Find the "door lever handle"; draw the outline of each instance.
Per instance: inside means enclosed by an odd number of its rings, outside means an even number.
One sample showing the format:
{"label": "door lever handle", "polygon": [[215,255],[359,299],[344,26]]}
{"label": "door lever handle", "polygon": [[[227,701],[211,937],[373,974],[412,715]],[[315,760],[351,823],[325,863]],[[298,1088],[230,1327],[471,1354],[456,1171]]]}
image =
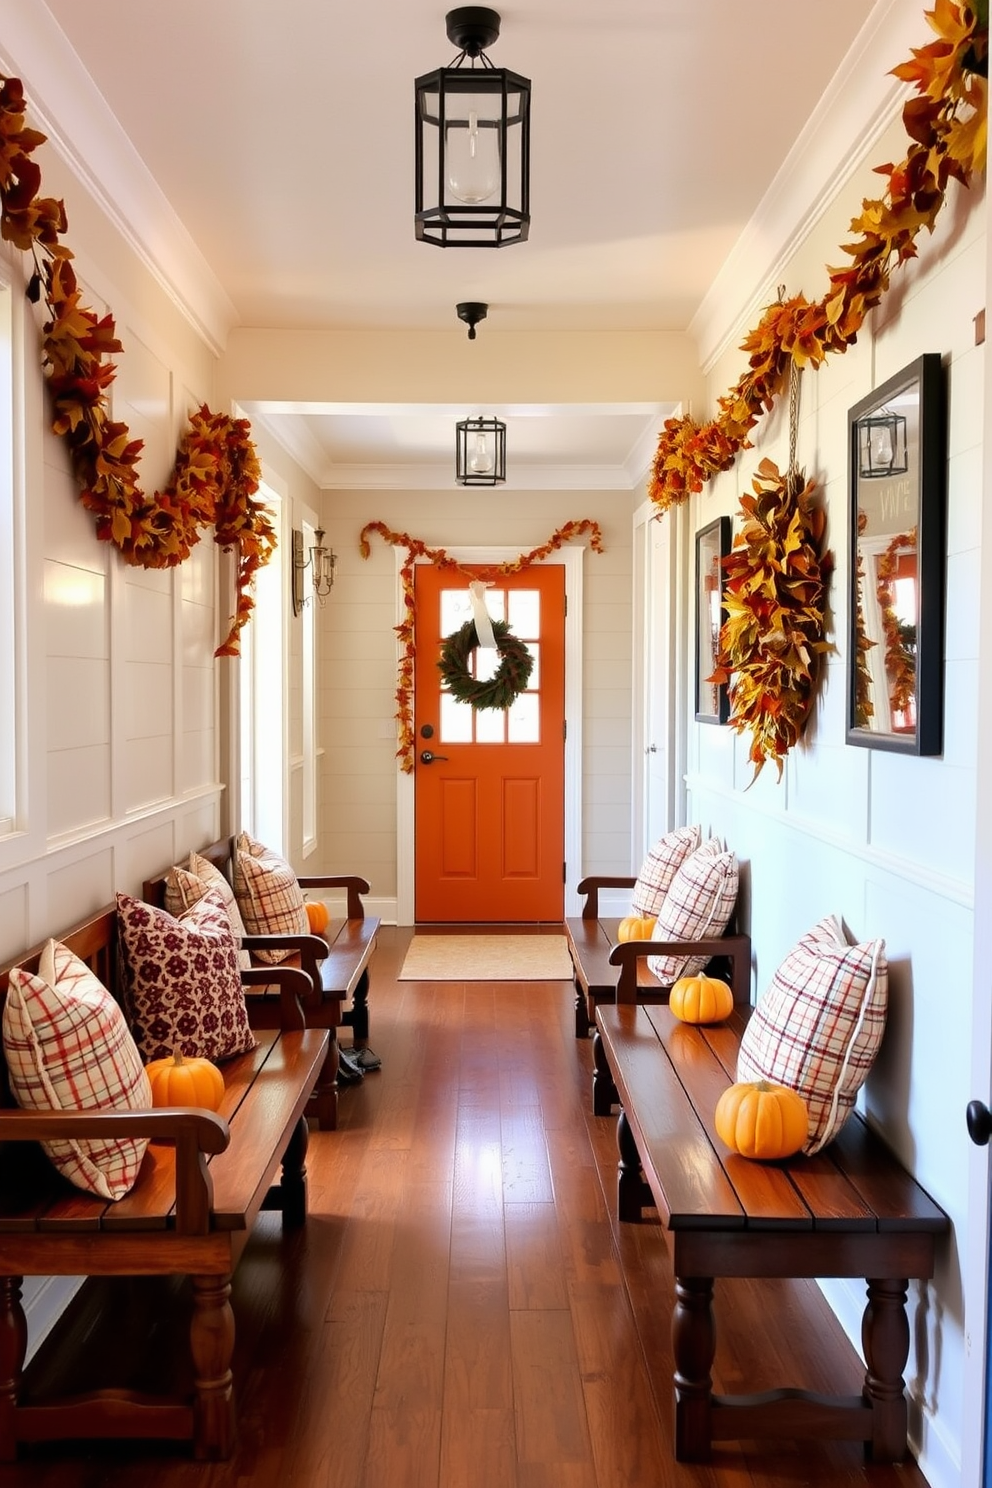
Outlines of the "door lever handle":
{"label": "door lever handle", "polygon": [[425,764],[430,764],[436,761],[443,761],[447,762],[448,757],[432,753],[428,748],[421,752],[420,757],[421,762]]}

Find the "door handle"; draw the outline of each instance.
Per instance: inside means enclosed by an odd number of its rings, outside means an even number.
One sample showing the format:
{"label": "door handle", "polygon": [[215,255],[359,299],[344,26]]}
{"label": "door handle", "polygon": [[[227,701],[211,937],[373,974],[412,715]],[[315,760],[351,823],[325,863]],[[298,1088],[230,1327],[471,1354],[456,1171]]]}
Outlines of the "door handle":
{"label": "door handle", "polygon": [[966,1115],[968,1131],[972,1141],[977,1145],[983,1146],[988,1145],[992,1131],[992,1113],[984,1103],[978,1100],[973,1100],[968,1105]]}
{"label": "door handle", "polygon": [[421,751],[420,758],[421,762],[425,764],[430,764],[436,761],[443,761],[447,762],[448,757],[439,755],[433,753],[428,749]]}

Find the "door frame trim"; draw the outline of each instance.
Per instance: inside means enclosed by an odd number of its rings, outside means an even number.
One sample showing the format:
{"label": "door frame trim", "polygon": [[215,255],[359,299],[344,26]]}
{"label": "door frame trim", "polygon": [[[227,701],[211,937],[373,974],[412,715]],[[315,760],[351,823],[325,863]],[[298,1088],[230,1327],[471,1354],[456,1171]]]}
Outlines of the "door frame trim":
{"label": "door frame trim", "polygon": [[[565,889],[565,914],[578,914],[579,902],[575,887],[581,877],[582,807],[582,686],[583,664],[582,637],[583,585],[585,544],[578,544],[551,554],[544,564],[564,566],[567,603],[565,621],[565,713],[567,724],[564,755],[564,822],[565,858],[568,868]],[[414,774],[400,771],[397,784],[397,924],[403,926],[415,924],[415,870],[414,849],[415,787]],[[517,553],[506,547],[453,547],[446,550],[458,563],[492,565],[515,560]],[[407,617],[401,572],[407,557],[399,548],[394,548],[396,583],[396,615],[398,625]]]}

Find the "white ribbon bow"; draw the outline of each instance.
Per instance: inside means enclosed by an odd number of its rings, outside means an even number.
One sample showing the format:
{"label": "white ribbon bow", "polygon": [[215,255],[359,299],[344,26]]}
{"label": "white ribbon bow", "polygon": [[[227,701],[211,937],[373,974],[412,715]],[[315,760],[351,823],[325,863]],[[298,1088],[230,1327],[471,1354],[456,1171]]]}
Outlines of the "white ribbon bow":
{"label": "white ribbon bow", "polygon": [[485,599],[485,591],[490,585],[477,580],[470,582],[469,589],[475,627],[480,647],[486,649],[497,649],[497,644],[493,629],[492,621],[487,609]]}

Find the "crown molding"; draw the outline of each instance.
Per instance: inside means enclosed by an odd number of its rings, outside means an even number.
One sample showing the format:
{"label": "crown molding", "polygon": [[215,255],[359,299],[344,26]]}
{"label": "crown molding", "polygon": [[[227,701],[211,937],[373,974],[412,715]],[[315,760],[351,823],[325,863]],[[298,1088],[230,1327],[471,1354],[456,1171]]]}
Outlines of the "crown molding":
{"label": "crown molding", "polygon": [[32,122],[47,135],[48,141],[215,356],[223,351],[230,330],[239,322],[236,308],[133,146],[46,6],[38,0],[3,6],[0,66],[7,75],[21,78]]}
{"label": "crown molding", "polygon": [[[336,465],[327,467],[319,483],[324,490],[424,490],[457,492],[496,489],[492,487],[464,487],[456,482],[452,465],[387,465]],[[625,466],[508,465],[507,478],[497,488],[502,491],[633,491],[634,485]]]}
{"label": "crown molding", "polygon": [[697,343],[703,369],[706,373],[774,297],[788,264],[852,173],[860,167],[898,114],[909,90],[885,69],[909,56],[911,47],[926,44],[927,37],[916,0],[878,0],[865,23],[691,321],[689,328]]}

